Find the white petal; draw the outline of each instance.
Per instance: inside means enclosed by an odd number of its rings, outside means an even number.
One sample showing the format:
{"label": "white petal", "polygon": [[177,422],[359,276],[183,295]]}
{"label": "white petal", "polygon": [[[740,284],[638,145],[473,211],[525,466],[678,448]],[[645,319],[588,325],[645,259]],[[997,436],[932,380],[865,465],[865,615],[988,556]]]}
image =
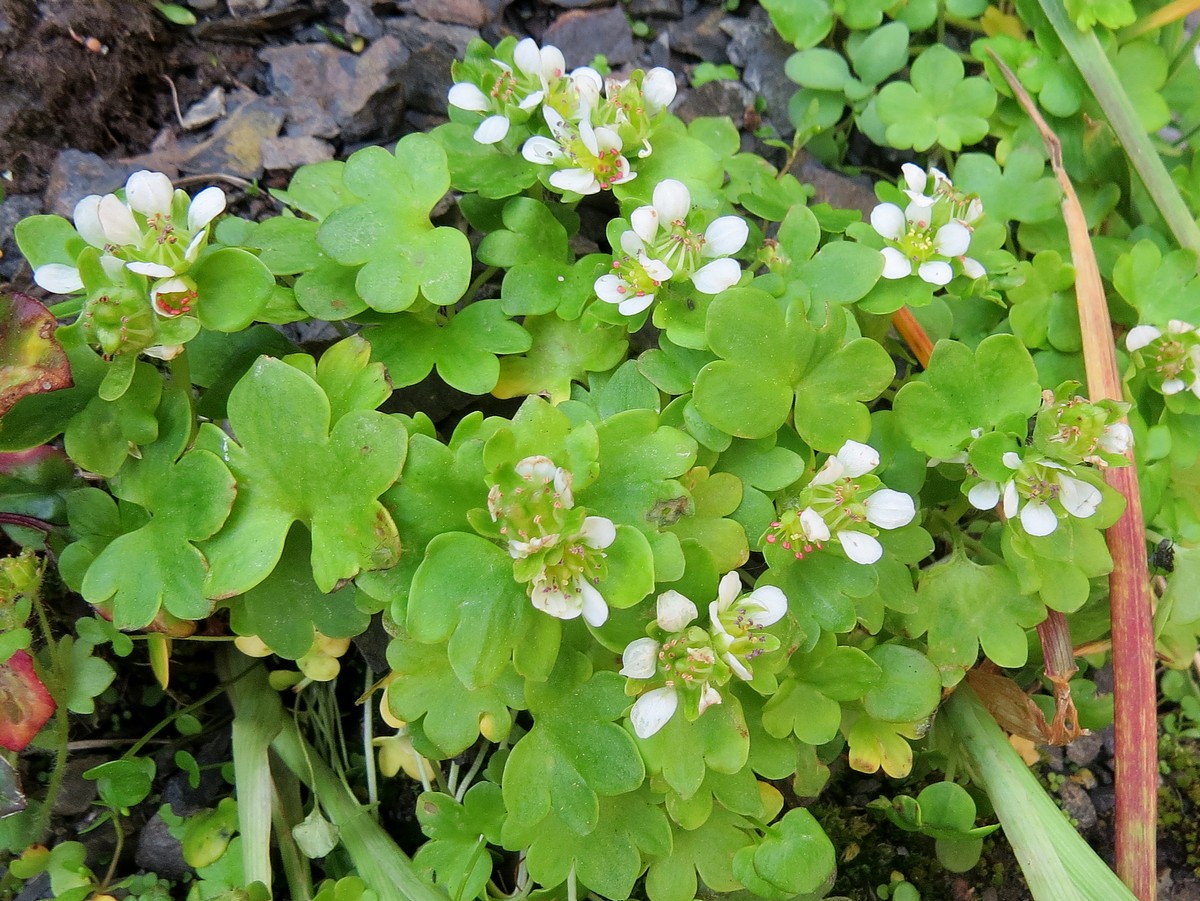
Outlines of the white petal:
{"label": "white petal", "polygon": [[1161,337],[1161,331],[1157,328],[1151,325],[1139,325],[1130,330],[1126,337],[1126,349],[1131,352],[1141,349]]}
{"label": "white petal", "polygon": [[1000,500],[1000,487],[998,483],[989,481],[983,481],[973,486],[968,492],[967,496],[968,500],[977,510],[993,510]]}
{"label": "white petal", "polygon": [[170,214],[174,190],[171,180],[163,173],[146,170],[140,170],[129,177],[126,184],[126,201],[131,209],[147,217],[156,213]]}
{"label": "white petal", "polygon": [[585,622],[594,627],[601,627],[606,621],[609,614],[609,608],[602,595],[595,587],[584,579],[580,578],[576,586],[582,598],[582,615]]}
{"label": "white petal", "polygon": [[901,252],[897,248],[885,247],[880,251],[884,258],[884,265],[882,273],[883,278],[893,280],[908,277],[912,272],[912,262]]}
{"label": "white petal", "polygon": [[1124,454],[1133,445],[1134,437],[1131,429],[1126,423],[1114,423],[1114,424],[1106,426],[1098,442],[1099,447],[1110,454]]}
{"label": "white petal", "polygon": [[824,518],[810,506],[800,513],[800,522],[805,535],[809,540],[820,543],[826,541],[830,538],[830,531]]}
{"label": "white petal", "polygon": [[482,112],[489,110],[491,106],[488,98],[477,85],[467,82],[453,84],[448,95],[448,101],[450,105],[463,110]]}
{"label": "white petal", "polygon": [[928,227],[932,214],[932,209],[935,199],[911,192],[905,192],[910,196],[910,201],[904,210],[906,220],[922,229]]}
{"label": "white petal", "polygon": [[965,253],[969,246],[971,235],[970,231],[960,223],[952,221],[940,227],[935,236],[934,243],[939,254],[948,257],[956,257]]}
{"label": "white petal", "polygon": [[1182,334],[1194,330],[1194,327],[1189,323],[1185,321],[1176,319],[1172,319],[1168,321],[1167,331],[1171,334]]}
{"label": "white petal", "polygon": [[666,264],[658,260],[650,259],[643,256],[639,261],[648,276],[656,282],[660,284],[670,279],[673,273]]}
{"label": "white petal", "polygon": [[551,458],[544,455],[531,455],[523,458],[514,465],[514,470],[523,480],[544,485],[550,484],[557,474],[558,468]]}
{"label": "white petal", "polygon": [[551,185],[565,192],[571,192],[586,195],[594,194],[600,192],[600,184],[593,173],[582,168],[561,169],[553,173],[549,179]]}
{"label": "white petal", "polygon": [[837,453],[836,457],[843,467],[845,476],[853,478],[863,475],[874,470],[880,464],[880,457],[878,451],[867,445],[848,439]]}
{"label": "white petal", "polygon": [[826,460],[821,469],[815,475],[809,485],[817,485],[830,484],[836,481],[844,475],[844,464],[835,456],[830,456]]}
{"label": "white petal", "polygon": [[640,295],[635,294],[619,304],[618,309],[622,315],[631,316],[638,314],[650,306],[656,296],[651,292]]}
{"label": "white petal", "polygon": [[865,502],[868,521],[882,529],[895,529],[906,525],[911,522],[915,515],[915,505],[913,499],[907,494],[884,487],[870,495]]}
{"label": "white petal", "polygon": [[1059,499],[1067,512],[1078,518],[1087,518],[1095,513],[1103,499],[1103,495],[1098,488],[1087,482],[1064,475],[1059,477],[1059,484],[1060,488]]}
{"label": "white petal", "polygon": [[738,283],[743,273],[738,262],[730,258],[723,258],[709,262],[691,275],[691,280],[696,289],[702,293],[715,295]]}
{"label": "white petal", "polygon": [[596,549],[603,549],[609,547],[615,539],[615,527],[611,519],[600,516],[587,516],[585,520],[580,534],[587,546]]}
{"label": "white petal", "polygon": [[545,165],[549,164],[563,156],[564,152],[558,142],[543,136],[535,136],[528,139],[522,147],[522,154],[525,159],[536,164]]}
{"label": "white petal", "polygon": [[610,185],[616,185],[623,184],[633,180],[637,177],[637,173],[630,168],[628,157],[621,155],[614,160],[612,164],[614,171],[622,173],[619,177],[610,179]]}
{"label": "white petal", "polygon": [[42,265],[34,271],[33,276],[35,283],[47,291],[58,294],[69,294],[82,290],[84,286],[77,268],[65,264],[51,263]]}
{"label": "white petal", "polygon": [[912,163],[906,163],[901,166],[902,174],[908,190],[924,195],[928,179],[926,171],[922,168]]}
{"label": "white petal", "polygon": [[622,303],[629,299],[633,292],[628,282],[613,274],[607,274],[598,278],[594,284],[594,289],[597,295],[601,300],[609,303],[618,304]]}
{"label": "white petal", "polygon": [[178,273],[172,268],[162,264],[143,261],[133,261],[126,264],[126,266],[130,271],[153,278],[170,278]]}
{"label": "white petal", "polygon": [[677,91],[677,86],[674,73],[669,69],[662,67],[655,67],[648,71],[643,78],[642,90],[651,115],[667,107],[675,98]]}
{"label": "white petal", "polygon": [[101,266],[109,279],[115,281],[121,278],[125,265],[124,261],[110,254],[103,254],[100,259]]}
{"label": "white petal", "polygon": [[185,349],[185,345],[157,345],[145,348],[141,352],[143,355],[165,361],[170,361],[179,355]]}
{"label": "white petal", "polygon": [[876,563],[882,556],[882,546],[874,537],[865,533],[856,531],[838,531],[837,536],[848,558],[857,563],[864,565]]}
{"label": "white petal", "polygon": [[1019,469],[1022,464],[1021,456],[1017,452],[1009,451],[1002,454],[1002,463],[1008,468],[1014,470]]}
{"label": "white petal", "polygon": [[731,651],[727,651],[721,654],[721,658],[730,668],[736,676],[744,681],[751,681],[753,678],[753,672],[735,655]]}
{"label": "white petal", "polygon": [[658,183],[653,192],[653,205],[658,211],[662,220],[669,222],[677,220],[685,220],[690,211],[691,203],[690,193],[683,183],[674,179],[666,179]]}
{"label": "white petal", "polygon": [[875,206],[870,215],[870,223],[880,235],[891,240],[897,240],[906,232],[908,223],[903,210],[894,203],[884,203]]}
{"label": "white petal", "polygon": [[1180,378],[1173,378],[1164,381],[1161,390],[1164,395],[1171,395],[1179,393],[1184,390],[1185,384]]}
{"label": "white petal", "polygon": [[597,71],[589,67],[581,67],[572,71],[570,76],[572,87],[576,93],[581,103],[589,109],[595,108],[598,104],[601,90],[603,85],[603,80]]}
{"label": "white petal", "polygon": [[1058,517],[1050,507],[1038,501],[1031,500],[1021,509],[1020,520],[1022,525],[1028,534],[1039,537],[1049,535],[1056,530],[1058,523]]}
{"label": "white petal", "polygon": [[721,704],[722,699],[718,691],[706,682],[702,689],[701,695],[698,706],[698,712],[702,713],[710,707]]}
{"label": "white petal", "polygon": [[960,260],[964,275],[972,279],[983,278],[986,274],[986,270],[978,261],[972,258],[963,256]]}
{"label": "white petal", "polygon": [[755,605],[760,608],[760,612],[750,615],[755,628],[763,628],[772,625],[780,620],[788,610],[788,601],[786,595],[777,586],[761,586],[756,589],[741,602],[748,607]]}
{"label": "white petal", "polygon": [[740,216],[724,216],[713,221],[705,231],[705,243],[701,254],[706,257],[720,257],[732,255],[742,249],[748,238],[748,225]]}
{"label": "white petal", "polygon": [[141,242],[142,232],[134,218],[131,210],[114,195],[109,194],[101,198],[98,207],[98,216],[108,243],[122,245],[137,244]]}
{"label": "white petal", "polygon": [[518,43],[514,51],[514,63],[524,74],[531,75],[541,75],[541,53],[535,41],[531,38],[525,38]]}
{"label": "white petal", "polygon": [[630,218],[632,229],[644,242],[652,242],[657,235],[659,228],[659,212],[654,206],[646,205],[634,210]]}
{"label": "white petal", "polygon": [[76,229],[86,242],[93,247],[104,248],[107,240],[98,212],[101,196],[93,194],[83,198],[77,203],[73,213],[73,220]]}
{"label": "white petal", "polygon": [[741,593],[742,587],[741,579],[736,571],[732,571],[724,575],[719,583],[717,603],[719,612],[723,612],[729,608]]}
{"label": "white petal", "polygon": [[685,596],[675,590],[669,590],[659,595],[656,604],[656,620],[660,628],[669,633],[673,633],[681,631],[697,618],[698,612],[696,605]]}
{"label": "white petal", "polygon": [[527,111],[534,109],[544,98],[546,92],[538,90],[531,93],[522,98],[518,105],[520,109]]}
{"label": "white petal", "polygon": [[598,156],[600,149],[600,145],[596,133],[597,129],[592,124],[589,118],[585,118],[577,123],[579,138],[590,153],[594,156]]}
{"label": "white petal", "polygon": [[984,211],[982,202],[980,198],[974,197],[969,201],[967,209],[960,221],[968,225],[972,224],[981,218]]}
{"label": "white petal", "polygon": [[948,283],[953,277],[953,271],[949,263],[941,261],[930,261],[919,264],[918,275],[924,281],[932,285],[942,286]]}
{"label": "white petal", "polygon": [[475,141],[481,144],[488,145],[497,143],[505,138],[510,128],[509,120],[504,115],[495,115],[487,118],[478,126],[473,136]]}
{"label": "white petal", "polygon": [[553,135],[561,141],[565,137],[570,137],[571,131],[562,115],[553,106],[547,105],[543,107],[543,115]]}
{"label": "white petal", "polygon": [[189,231],[196,231],[205,227],[217,216],[221,214],[226,208],[226,197],[224,191],[216,186],[210,186],[199,193],[193,198],[189,206],[187,218]]}
{"label": "white petal", "polygon": [[181,314],[179,310],[169,309],[161,305],[159,301],[160,295],[177,294],[182,294],[192,290],[192,285],[184,279],[172,277],[157,282],[151,287],[150,297],[153,308],[161,315],[168,318],[172,318]]}
{"label": "white petal", "polygon": [[562,77],[566,70],[565,58],[561,50],[555,46],[547,45],[540,51],[540,74],[544,82],[551,83]]}
{"label": "white petal", "polygon": [[605,126],[594,127],[594,134],[597,148],[600,152],[614,150],[619,151],[622,149],[623,143],[617,131]]}
{"label": "white petal", "polygon": [[630,712],[630,718],[636,735],[640,738],[649,738],[659,731],[674,715],[678,706],[678,697],[676,689],[669,687],[661,687],[648,692],[637,699]]}
{"label": "white petal", "polygon": [[189,263],[195,262],[199,254],[201,248],[207,237],[207,231],[203,229],[195,233],[185,252],[185,260]]}
{"label": "white petal", "polygon": [[1005,518],[1010,519],[1016,514],[1018,509],[1020,500],[1015,481],[1010,480],[1004,484],[1002,491],[1002,511]]}
{"label": "white petal", "polygon": [[574,586],[563,588],[541,579],[535,580],[530,599],[534,607],[554,617],[565,620],[578,617],[583,610],[584,600],[582,594],[574,590]]}
{"label": "white petal", "polygon": [[629,678],[647,679],[653,676],[657,669],[657,658],[661,645],[652,638],[647,637],[634,640],[626,647],[622,655],[622,667],[618,673]]}
{"label": "white petal", "polygon": [[620,246],[623,252],[631,256],[642,257],[646,255],[646,245],[638,231],[631,229],[623,231],[619,239]]}
{"label": "white petal", "polygon": [[936,167],[929,167],[929,174],[934,180],[936,189],[947,191],[953,188],[952,183],[948,176],[942,171]]}

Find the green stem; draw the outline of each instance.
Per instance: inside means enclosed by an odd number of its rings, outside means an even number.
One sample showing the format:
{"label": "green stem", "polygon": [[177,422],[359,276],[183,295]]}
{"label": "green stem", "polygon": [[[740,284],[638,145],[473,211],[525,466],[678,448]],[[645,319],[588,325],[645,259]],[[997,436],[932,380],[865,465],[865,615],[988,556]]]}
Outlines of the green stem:
{"label": "green stem", "polygon": [[[55,704],[54,747],[55,763],[48,780],[44,801],[38,812],[30,834],[37,841],[41,841],[46,835],[54,806],[65,779],[69,752],[69,718],[59,674],[56,670],[49,674],[41,672],[35,657],[31,656],[35,673],[47,687]],[[39,590],[32,600],[43,639],[52,650],[50,660],[57,661],[60,648],[53,638]]]}
{"label": "green stem", "polygon": [[1060,0],[1038,0],[1042,9],[1104,112],[1139,176],[1180,246],[1200,255],[1200,230],[1140,122],[1132,103],[1094,33],[1082,33],[1068,17]]}

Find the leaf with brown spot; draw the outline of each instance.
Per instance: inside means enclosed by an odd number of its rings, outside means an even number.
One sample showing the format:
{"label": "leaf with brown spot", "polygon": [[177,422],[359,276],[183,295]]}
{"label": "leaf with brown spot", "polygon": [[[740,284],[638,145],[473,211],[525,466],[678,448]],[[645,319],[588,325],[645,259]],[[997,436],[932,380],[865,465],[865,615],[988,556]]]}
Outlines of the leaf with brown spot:
{"label": "leaf with brown spot", "polygon": [[68,358],[55,336],[56,319],[40,302],[25,294],[15,293],[11,295],[0,295],[0,416],[4,415],[22,397],[73,386]]}
{"label": "leaf with brown spot", "polygon": [[55,704],[47,689],[33,670],[32,657],[24,650],[16,652],[8,661],[0,664],[0,746],[12,751],[19,751],[26,747],[43,727],[55,710]]}

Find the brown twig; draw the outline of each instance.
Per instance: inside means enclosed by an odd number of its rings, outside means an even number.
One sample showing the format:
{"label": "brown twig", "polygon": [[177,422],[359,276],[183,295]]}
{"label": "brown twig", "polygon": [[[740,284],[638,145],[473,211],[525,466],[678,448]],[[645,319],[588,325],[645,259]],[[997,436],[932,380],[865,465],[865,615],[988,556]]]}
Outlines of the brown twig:
{"label": "brown twig", "polygon": [[[1132,449],[1126,453],[1131,465],[1107,469],[1107,482],[1126,498],[1127,506],[1120,520],[1105,533],[1114,564],[1110,586],[1116,740],[1116,872],[1141,901],[1152,901],[1156,895],[1157,745],[1154,647],[1143,513]],[[1017,98],[1036,125],[1050,154],[1050,162],[1064,195],[1062,205],[1076,273],[1076,291],[1090,399],[1123,400],[1123,386],[1117,370],[1111,323],[1103,287],[1082,208],[1062,161],[1061,144],[1013,73],[995,53],[990,54]]]}

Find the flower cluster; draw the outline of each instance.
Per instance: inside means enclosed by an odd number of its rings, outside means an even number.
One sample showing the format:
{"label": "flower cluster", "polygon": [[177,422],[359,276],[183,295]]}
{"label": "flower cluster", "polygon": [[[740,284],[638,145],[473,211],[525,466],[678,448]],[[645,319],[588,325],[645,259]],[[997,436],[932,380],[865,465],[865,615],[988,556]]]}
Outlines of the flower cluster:
{"label": "flower cluster", "polygon": [[514,124],[536,126],[535,112],[540,108],[550,135],[535,134],[524,142],[521,153],[529,162],[555,168],[548,181],[551,187],[567,195],[593,194],[635,178],[624,148],[638,148],[638,158],[651,153],[650,136],[656,122],[677,94],[674,74],[665,68],[635,71],[629,79],[602,78],[596,70],[584,66],[567,73],[563,53],[552,45],[540,48],[531,37],[514,43],[509,39],[496,46],[495,55],[484,59],[479,46],[475,48],[476,66],[455,66],[456,81],[447,97],[452,107],[485,115],[473,134],[476,141],[494,146],[508,137]]}
{"label": "flower cluster", "polygon": [[1200,399],[1200,329],[1182,320],[1171,320],[1164,331],[1152,325],[1138,325],[1126,335],[1126,348],[1134,355],[1137,362],[1147,370],[1152,387],[1168,397],[1188,390]]}
{"label": "flower cluster", "polygon": [[873,564],[881,558],[883,549],[876,537],[878,528],[891,530],[907,525],[915,517],[915,504],[910,495],[884,487],[878,477],[870,474],[880,463],[879,453],[867,445],[848,440],[835,455],[828,458],[810,482],[771,525],[765,537],[767,542],[791,552],[798,559],[825,547],[834,538],[850,560],[864,565]]}
{"label": "flower cluster", "polygon": [[1037,415],[1033,437],[1033,447],[1066,464],[1087,463],[1102,467],[1127,465],[1125,454],[1133,445],[1133,432],[1122,420],[1130,405],[1110,400],[1092,402],[1074,393],[1080,383],[1072,381],[1059,386],[1056,390],[1043,390],[1043,406]]}
{"label": "flower cluster", "polygon": [[[196,298],[196,284],[185,275],[207,243],[210,223],[225,209],[226,199],[220,187],[208,187],[190,199],[184,191],[175,189],[166,174],[143,170],[133,173],[126,183],[123,199],[114,194],[86,196],[77,203],[73,216],[76,230],[89,245],[104,252],[100,262],[111,276],[122,265],[129,271],[155,280],[147,292],[152,306],[159,315],[170,318],[191,312]],[[35,283],[49,291],[62,294],[77,293],[85,288],[79,268],[59,263],[40,265],[34,272]]]}
{"label": "flower cluster", "polygon": [[608,618],[608,606],[597,587],[607,574],[603,552],[616,538],[615,524],[605,517],[587,515],[587,509],[573,505],[572,474],[544,456],[530,456],[513,465],[500,467],[493,476],[488,498],[488,511],[514,561],[514,575],[519,582],[528,583],[532,606],[561,620],[581,617],[592,626],[602,625]]}
{"label": "flower cluster", "polygon": [[635,209],[630,218],[631,227],[620,236],[621,255],[614,258],[613,271],[596,279],[595,290],[600,300],[617,305],[622,314],[632,316],[646,309],[666,282],[690,280],[695,289],[706,294],[716,294],[737,283],[742,273],[739,263],[730,257],[745,245],[749,233],[747,223],[738,216],[722,216],[711,222],[701,231],[692,212],[690,193],[685,185],[675,179],[666,179],[654,187],[651,204]]}
{"label": "flower cluster", "polygon": [[984,479],[975,482],[968,490],[967,498],[976,509],[991,510],[1000,504],[1005,519],[1019,518],[1021,525],[1029,535],[1039,537],[1051,534],[1057,529],[1060,517],[1068,515],[1085,520],[1096,512],[1103,498],[1101,491],[1089,482],[1079,479],[1070,467],[1032,455],[1026,460],[1013,450],[1003,454],[1002,462],[1013,474],[1002,483]]}
{"label": "flower cluster", "polygon": [[888,241],[882,252],[884,259],[883,278],[900,279],[915,273],[924,281],[937,286],[947,285],[958,272],[974,279],[986,275],[983,267],[975,260],[966,256],[971,240],[973,224],[984,214],[979,198],[957,191],[947,177],[934,167],[927,173],[916,165],[909,163],[902,166],[906,195],[910,200],[904,209],[893,203],[882,203],[871,210],[870,221],[876,232]]}
{"label": "flower cluster", "polygon": [[747,682],[753,678],[753,660],[759,656],[779,648],[779,639],[762,631],[780,620],[787,611],[787,600],[780,588],[765,585],[742,597],[739,574],[730,571],[720,581],[717,599],[709,604],[707,629],[693,623],[698,617],[698,609],[690,599],[672,589],[657,598],[656,619],[647,630],[649,637],[633,640],[623,652],[621,674],[629,678],[627,692],[638,697],[629,714],[636,736],[646,739],[659,731],[674,715],[682,703],[686,720],[695,721],[707,708],[722,702],[718,688],[735,676]]}

